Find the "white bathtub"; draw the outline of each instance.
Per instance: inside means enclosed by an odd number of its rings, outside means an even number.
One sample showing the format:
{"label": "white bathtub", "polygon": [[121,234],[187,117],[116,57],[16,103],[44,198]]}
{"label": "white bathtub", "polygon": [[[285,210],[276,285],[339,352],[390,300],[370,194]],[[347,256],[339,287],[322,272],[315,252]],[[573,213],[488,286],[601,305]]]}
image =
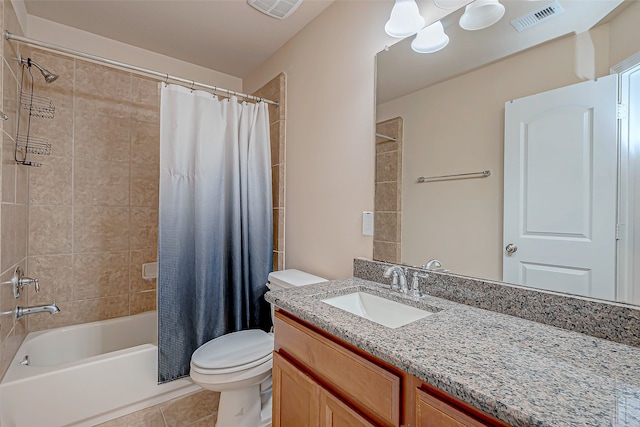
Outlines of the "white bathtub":
{"label": "white bathtub", "polygon": [[[128,317],[84,324],[28,334],[17,353],[0,385],[0,423],[1,427],[70,426],[91,426],[200,389],[189,379],[183,379],[157,386],[157,312],[149,312]],[[19,364],[27,354],[29,358],[29,365]]]}

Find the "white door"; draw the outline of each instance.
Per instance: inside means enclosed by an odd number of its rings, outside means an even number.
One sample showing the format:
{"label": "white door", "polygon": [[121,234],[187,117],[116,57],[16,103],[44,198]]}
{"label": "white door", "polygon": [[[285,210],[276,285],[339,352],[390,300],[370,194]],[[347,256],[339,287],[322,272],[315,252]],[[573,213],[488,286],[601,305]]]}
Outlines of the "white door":
{"label": "white door", "polygon": [[611,300],[615,300],[616,246],[617,155],[617,132],[616,117],[617,75],[609,76],[508,102],[505,106],[504,202],[504,245],[503,280],[510,283]]}
{"label": "white door", "polygon": [[640,305],[640,247],[640,152],[639,148],[640,140],[640,53],[616,66],[613,70],[619,72],[620,96],[619,100],[621,113],[619,120],[620,125],[619,142],[620,146],[619,183],[619,203],[618,213],[619,235],[617,261],[618,268],[617,285],[617,301]]}

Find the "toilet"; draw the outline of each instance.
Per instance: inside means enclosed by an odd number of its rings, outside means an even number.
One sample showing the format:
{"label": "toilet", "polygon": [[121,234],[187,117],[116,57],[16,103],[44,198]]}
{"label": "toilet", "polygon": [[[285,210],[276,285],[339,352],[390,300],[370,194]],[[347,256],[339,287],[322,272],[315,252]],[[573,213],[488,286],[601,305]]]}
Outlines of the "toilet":
{"label": "toilet", "polygon": [[[273,335],[258,329],[251,329],[227,334],[209,341],[198,348],[192,355],[190,367],[190,377],[197,384],[206,389],[221,392],[216,427],[271,427],[271,375],[274,344]],[[267,286],[270,290],[274,290],[325,282],[326,279],[293,269],[269,273]]]}

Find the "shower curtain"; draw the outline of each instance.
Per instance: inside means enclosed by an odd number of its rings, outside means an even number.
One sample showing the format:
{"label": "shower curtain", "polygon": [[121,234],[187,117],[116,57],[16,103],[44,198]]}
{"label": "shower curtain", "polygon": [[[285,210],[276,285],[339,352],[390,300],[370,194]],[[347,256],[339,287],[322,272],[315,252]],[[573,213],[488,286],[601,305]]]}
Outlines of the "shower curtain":
{"label": "shower curtain", "polygon": [[252,328],[268,329],[271,325],[269,304],[263,300],[268,274],[272,268],[272,199],[268,109],[265,103],[239,103],[236,97],[219,100],[207,92],[190,90],[181,86],[161,84],[160,181],[158,303],[158,377],[160,384],[188,375],[191,355],[202,343],[227,333]]}

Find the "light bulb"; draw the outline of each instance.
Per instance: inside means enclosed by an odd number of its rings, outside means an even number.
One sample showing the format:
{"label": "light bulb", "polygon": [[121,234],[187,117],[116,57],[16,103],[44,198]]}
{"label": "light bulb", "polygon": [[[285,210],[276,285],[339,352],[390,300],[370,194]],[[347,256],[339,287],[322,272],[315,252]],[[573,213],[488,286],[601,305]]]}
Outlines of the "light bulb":
{"label": "light bulb", "polygon": [[393,37],[403,38],[416,33],[425,25],[425,20],[420,14],[418,7],[415,0],[396,0],[395,4],[391,12],[390,18],[385,26],[385,32],[389,35]]}
{"label": "light bulb", "polygon": [[434,53],[444,48],[449,42],[449,37],[445,34],[443,25],[440,20],[434,23],[420,30],[411,44],[411,48],[418,53]]}
{"label": "light bulb", "polygon": [[503,16],[505,12],[505,7],[496,0],[477,0],[466,6],[465,11],[459,20],[459,24],[463,29],[472,31],[486,28],[498,22]]}

